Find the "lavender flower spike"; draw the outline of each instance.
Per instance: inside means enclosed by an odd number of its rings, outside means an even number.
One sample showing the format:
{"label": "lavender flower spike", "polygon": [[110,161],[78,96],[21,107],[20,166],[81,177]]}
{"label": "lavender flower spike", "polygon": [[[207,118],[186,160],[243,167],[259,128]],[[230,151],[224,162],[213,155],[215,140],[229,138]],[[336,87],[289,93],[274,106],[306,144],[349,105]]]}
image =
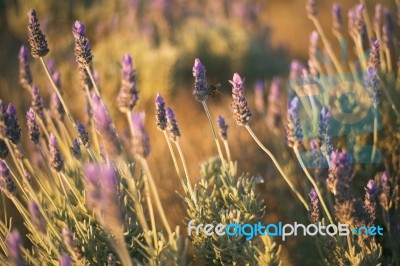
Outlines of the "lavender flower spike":
{"label": "lavender flower spike", "polygon": [[365,189],[366,193],[365,196],[364,205],[366,210],[369,215],[370,221],[370,223],[373,223],[376,217],[376,200],[378,189],[375,183],[372,179],[370,179],[367,184],[367,186]]}
{"label": "lavender flower spike", "polygon": [[78,160],[82,159],[81,158],[81,153],[79,141],[76,139],[74,139],[72,145],[71,150],[74,157]]}
{"label": "lavender flower spike", "polygon": [[254,99],[255,105],[257,112],[261,113],[261,114],[265,112],[265,94],[264,96],[265,90],[265,85],[263,80],[257,80],[254,86]]}
{"label": "lavender flower spike", "polygon": [[306,7],[306,11],[308,16],[311,17],[315,17],[317,13],[317,5],[316,0],[307,0]]}
{"label": "lavender flower spike", "polygon": [[332,28],[334,33],[337,34],[342,34],[343,30],[343,21],[342,12],[342,8],[340,4],[334,3],[332,8],[333,26]]}
{"label": "lavender flower spike", "polygon": [[329,110],[327,106],[323,107],[320,114],[319,129],[319,140],[321,144],[321,150],[325,157],[330,156],[333,150],[332,139],[329,131],[330,129],[329,125],[331,116]]}
{"label": "lavender flower spike", "polygon": [[91,66],[93,57],[89,44],[89,40],[86,36],[86,29],[84,24],[79,21],[75,21],[75,22],[72,28],[72,32],[75,40],[75,45],[74,52],[75,50],[76,61],[81,69],[84,69]]}
{"label": "lavender flower spike", "polygon": [[300,103],[298,97],[295,97],[289,102],[288,106],[287,119],[288,121],[286,127],[287,138],[287,142],[289,147],[293,147],[301,143],[303,138],[302,127],[301,129],[299,114]]}
{"label": "lavender flower spike", "polygon": [[121,76],[122,74],[121,87],[119,93],[117,97],[117,105],[121,112],[125,113],[132,110],[136,104],[139,98],[138,94],[138,90],[136,87],[136,72],[133,67],[132,58],[129,54],[125,54],[122,59],[122,63]]}
{"label": "lavender flower spike", "polygon": [[44,114],[44,106],[43,99],[40,95],[39,93],[39,89],[34,85],[32,87],[32,106],[37,114],[44,124],[46,123],[46,120]]}
{"label": "lavender flower spike", "polygon": [[203,102],[207,100],[208,94],[208,88],[207,83],[206,70],[198,58],[196,58],[195,61],[193,68],[193,75],[195,79],[194,88],[195,86],[193,93],[195,96],[196,100]]}
{"label": "lavender flower spike", "polygon": [[79,121],[77,121],[77,127],[79,142],[81,145],[87,148],[90,148],[90,141],[88,132],[85,129],[84,125]]}
{"label": "lavender flower spike", "polygon": [[30,214],[31,220],[32,223],[37,230],[42,233],[45,234],[47,230],[45,221],[43,216],[39,209],[38,205],[34,201],[30,201],[28,205],[28,209]]}
{"label": "lavender flower spike", "polygon": [[179,129],[177,119],[176,121],[174,110],[173,112],[172,108],[168,107],[166,111],[168,126],[167,131],[168,129],[169,136],[172,141],[177,141],[181,136],[180,130]]}
{"label": "lavender flower spike", "polygon": [[104,142],[104,147],[106,152],[109,156],[120,155],[122,152],[122,147],[116,131],[111,119],[110,115],[106,107],[98,95],[94,94],[92,98],[93,108],[93,115],[95,123],[96,128],[102,137]]}
{"label": "lavender flower spike", "polygon": [[6,196],[10,198],[16,195],[17,190],[16,186],[12,177],[9,169],[4,161],[0,161],[0,189]]}
{"label": "lavender flower spike", "polygon": [[31,52],[32,56],[36,58],[43,57],[49,52],[48,46],[45,35],[41,31],[35,9],[31,9],[28,13],[28,40],[31,47]]}
{"label": "lavender flower spike", "polygon": [[18,124],[17,117],[17,115],[15,107],[11,103],[7,106],[5,123],[6,127],[6,135],[11,142],[15,144],[19,144],[21,140],[21,130]]}
{"label": "lavender flower spike", "polygon": [[32,77],[30,68],[28,55],[29,55],[28,49],[27,49],[25,45],[24,45],[20,47],[19,58],[19,81],[22,86],[24,88],[29,90],[31,85],[32,85]]}
{"label": "lavender flower spike", "polygon": [[71,266],[73,265],[72,262],[71,258],[66,254],[65,254],[61,255],[61,256],[59,260],[59,266]]}
{"label": "lavender flower spike", "polygon": [[165,102],[162,96],[158,93],[156,97],[155,103],[156,107],[156,125],[159,130],[164,131],[167,127],[167,120],[165,106]]}
{"label": "lavender flower spike", "polygon": [[6,244],[8,252],[8,258],[12,265],[24,266],[28,264],[24,261],[23,254],[21,250],[22,243],[21,238],[19,233],[15,228],[6,238]]}
{"label": "lavender flower spike", "polygon": [[243,86],[245,79],[240,77],[238,73],[234,73],[233,79],[229,81],[232,85],[232,98],[233,100],[231,104],[232,110],[233,108],[234,117],[238,125],[241,126],[247,125],[248,121],[249,121],[251,116],[252,116],[252,113],[249,108],[246,100],[244,97],[244,90]]}
{"label": "lavender flower spike", "polygon": [[64,166],[64,159],[58,146],[58,142],[56,138],[52,132],[49,137],[49,149],[50,161],[50,165],[55,171],[59,172],[63,170]]}
{"label": "lavender flower spike", "polygon": [[27,122],[30,140],[35,144],[38,144],[39,142],[40,133],[39,131],[39,127],[37,123],[36,116],[34,109],[31,106],[26,115]]}
{"label": "lavender flower spike", "polygon": [[220,138],[224,140],[227,140],[228,134],[227,135],[228,131],[227,133],[228,126],[225,121],[225,120],[222,116],[218,116],[218,119],[219,133]]}
{"label": "lavender flower spike", "polygon": [[317,223],[319,222],[320,214],[318,203],[319,203],[319,199],[317,194],[314,188],[312,188],[309,194],[311,200],[310,205],[310,209],[308,214],[309,218],[312,223]]}
{"label": "lavender flower spike", "polygon": [[51,104],[52,114],[58,119],[62,121],[63,120],[65,116],[65,112],[64,107],[63,107],[61,102],[57,94],[57,93],[54,92],[51,97]]}
{"label": "lavender flower spike", "polygon": [[131,118],[132,119],[132,123],[135,134],[133,137],[133,150],[135,155],[138,155],[144,158],[147,158],[150,153],[151,149],[149,137],[147,132],[144,126],[144,119],[145,115],[142,111],[141,113],[132,113]]}
{"label": "lavender flower spike", "polygon": [[4,160],[8,157],[9,153],[9,152],[6,142],[2,139],[0,139],[0,158]]}

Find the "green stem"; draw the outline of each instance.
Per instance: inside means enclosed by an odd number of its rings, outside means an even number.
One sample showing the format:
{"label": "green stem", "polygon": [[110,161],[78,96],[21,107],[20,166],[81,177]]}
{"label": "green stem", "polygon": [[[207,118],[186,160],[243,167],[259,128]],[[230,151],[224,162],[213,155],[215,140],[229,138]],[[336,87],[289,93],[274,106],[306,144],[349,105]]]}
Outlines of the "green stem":
{"label": "green stem", "polygon": [[289,186],[302,203],[306,209],[308,212],[309,210],[309,206],[305,199],[304,199],[284,172],[278,162],[274,156],[261,142],[257,137],[252,130],[249,125],[245,125],[245,127],[256,142],[265,153],[269,156],[280,173]]}
{"label": "green stem", "polygon": [[305,166],[305,165],[298,150],[297,146],[294,146],[293,149],[300,164],[307,177],[313,186],[316,191],[322,206],[331,224],[335,223],[334,222],[327,207],[318,187],[314,179],[309,172]]}
{"label": "green stem", "polygon": [[217,135],[215,130],[214,125],[212,121],[211,115],[207,106],[206,102],[204,101],[202,101],[202,104],[207,115],[212,131],[217,148],[222,164],[223,167],[226,172],[226,167],[224,159],[220,145],[220,144],[218,140]]}

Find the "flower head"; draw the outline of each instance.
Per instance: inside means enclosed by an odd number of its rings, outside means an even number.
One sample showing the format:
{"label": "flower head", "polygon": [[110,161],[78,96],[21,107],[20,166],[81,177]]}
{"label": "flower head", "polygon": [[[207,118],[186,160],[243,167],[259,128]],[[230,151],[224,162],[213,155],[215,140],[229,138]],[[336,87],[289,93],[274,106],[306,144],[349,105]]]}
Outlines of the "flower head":
{"label": "flower head", "polygon": [[79,141],[76,139],[74,139],[72,143],[72,145],[71,150],[74,157],[78,160],[82,159],[81,158],[81,153]]}
{"label": "flower head", "polygon": [[309,194],[309,196],[311,200],[310,205],[310,209],[308,214],[310,221],[314,223],[318,223],[319,222],[320,214],[318,203],[319,203],[319,199],[317,194],[314,188],[312,188]]}
{"label": "flower head", "polygon": [[43,216],[41,212],[40,211],[39,207],[36,202],[32,201],[30,201],[28,205],[28,209],[30,214],[31,220],[32,223],[37,230],[42,233],[45,234],[47,230],[46,224]]}
{"label": "flower head", "polygon": [[40,132],[39,131],[39,127],[36,120],[36,115],[34,110],[31,106],[26,115],[27,122],[30,140],[34,143],[37,144],[39,143]]}
{"label": "flower head", "polygon": [[308,16],[311,17],[315,17],[317,13],[317,4],[316,0],[307,0],[306,7],[306,11]]}
{"label": "flower head", "polygon": [[104,147],[106,152],[109,156],[120,155],[122,152],[122,147],[118,136],[115,128],[113,124],[109,113],[106,107],[98,95],[94,94],[92,98],[93,108],[93,115],[95,123],[96,128],[102,137],[104,142]]}
{"label": "flower head", "polygon": [[288,103],[287,120],[286,130],[287,136],[287,142],[289,147],[294,147],[292,146],[297,145],[302,142],[303,136],[302,129],[300,123],[299,113],[300,103],[298,97],[296,96]]}
{"label": "flower head", "polygon": [[316,57],[318,49],[318,44],[320,37],[317,31],[313,31],[310,35],[309,53],[311,58]]}
{"label": "flower head", "polygon": [[366,210],[369,215],[370,224],[371,223],[373,223],[376,217],[376,199],[378,190],[377,186],[373,180],[371,178],[368,182],[366,188],[365,186],[366,195],[365,193],[364,205]]}
{"label": "flower head", "polygon": [[218,120],[217,120],[219,128],[219,135],[221,139],[226,140],[227,140],[228,134],[227,129],[228,131],[228,126],[225,121],[225,120],[222,116],[218,116]]}
{"label": "flower head", "polygon": [[136,86],[136,72],[133,67],[132,58],[129,54],[125,54],[122,59],[122,63],[121,74],[122,78],[121,81],[121,85],[117,99],[117,104],[120,111],[125,113],[132,110],[136,104],[139,98],[138,94],[138,90]]}
{"label": "flower head", "polygon": [[254,87],[254,100],[256,108],[256,110],[260,113],[264,113],[265,98],[264,93],[265,95],[265,85],[263,80],[257,80]]}
{"label": "flower head", "polygon": [[372,103],[376,106],[379,104],[380,98],[378,83],[377,69],[374,67],[369,67],[364,75],[364,84]]}
{"label": "flower head", "polygon": [[156,107],[156,123],[157,127],[159,130],[164,131],[167,127],[167,120],[165,106],[165,102],[162,96],[158,93],[156,97],[155,103]]}
{"label": "flower head", "polygon": [[17,189],[13,179],[7,165],[4,161],[0,161],[0,190],[4,192],[8,197],[12,197],[16,195]]}
{"label": "flower head", "polygon": [[32,87],[32,102],[31,104],[37,114],[44,124],[46,123],[46,120],[44,114],[44,106],[43,99],[40,95],[39,93],[39,89],[34,85]]}
{"label": "flower head", "polygon": [[132,113],[131,117],[132,121],[133,129],[135,133],[133,137],[133,146],[134,154],[137,155],[141,156],[145,158],[149,155],[151,150],[150,141],[149,137],[144,125],[144,119],[145,115],[142,111],[141,113]]}
{"label": "flower head", "polygon": [[29,90],[29,89],[32,84],[32,77],[30,68],[28,55],[29,55],[28,49],[27,49],[25,45],[22,45],[20,49],[18,59],[19,57],[19,79],[20,83],[24,88]]}
{"label": "flower head", "polygon": [[234,73],[233,79],[229,81],[232,85],[232,101],[231,106],[233,110],[234,116],[236,123],[240,126],[247,125],[248,121],[249,121],[251,116],[252,116],[252,113],[249,108],[246,100],[244,96],[244,88],[243,86],[245,79],[240,77],[238,73]]}
{"label": "flower head", "polygon": [[45,35],[41,31],[35,9],[31,9],[28,13],[28,40],[31,47],[31,53],[34,58],[43,57],[49,52],[48,46]]}
{"label": "flower head", "polygon": [[62,266],[70,266],[74,265],[72,263],[72,261],[69,255],[65,254],[61,255],[61,256],[59,260],[59,265]]}
{"label": "flower head", "polygon": [[90,148],[90,142],[89,135],[84,126],[80,121],[77,121],[77,127],[79,142],[81,145],[87,148]]}
{"label": "flower head", "polygon": [[3,161],[4,160],[8,157],[9,153],[9,152],[6,142],[2,139],[0,139],[0,157]]}
{"label": "flower head", "polygon": [[23,255],[21,248],[22,244],[21,238],[19,233],[15,228],[11,233],[7,235],[5,242],[7,247],[8,255],[8,257],[12,265],[24,266],[27,265],[24,260]]}
{"label": "flower head", "polygon": [[342,8],[340,4],[334,3],[332,8],[333,26],[333,32],[337,34],[341,34],[343,31],[343,21],[342,12]]}
{"label": "flower head", "polygon": [[75,50],[74,48],[75,53],[76,61],[81,69],[84,69],[91,66],[93,58],[90,47],[88,38],[86,36],[86,29],[84,24],[79,21],[75,21],[72,28],[72,32],[74,37],[75,43]]}
{"label": "flower head", "polygon": [[16,109],[14,105],[10,103],[7,107],[5,121],[6,131],[6,135],[9,140],[13,143],[16,144],[20,143],[21,139],[21,130],[18,123]]}
{"label": "flower head", "polygon": [[52,113],[55,117],[61,121],[64,119],[65,115],[65,111],[63,106],[57,94],[57,93],[54,92],[51,97],[51,105]]}
{"label": "flower head", "polygon": [[333,150],[332,139],[330,132],[330,127],[329,125],[331,116],[329,110],[327,106],[323,107],[320,113],[319,128],[319,140],[321,144],[321,149],[322,153],[326,156],[330,156]]}
{"label": "flower head", "polygon": [[64,166],[64,159],[58,146],[58,142],[54,134],[52,132],[49,137],[49,151],[50,161],[50,165],[55,171],[59,172],[63,170]]}
{"label": "flower head", "polygon": [[208,88],[207,83],[206,70],[198,58],[196,58],[194,64],[192,71],[193,69],[193,75],[195,79],[193,95],[194,93],[196,100],[200,101],[201,102],[206,101],[208,96]]}
{"label": "flower head", "polygon": [[376,70],[379,66],[380,62],[380,44],[379,40],[372,38],[370,42],[371,51],[369,57],[369,62],[368,66],[371,68],[375,68]]}
{"label": "flower head", "polygon": [[181,136],[181,134],[179,128],[178,123],[175,117],[175,114],[172,108],[168,107],[166,111],[167,121],[168,124],[167,129],[169,134],[169,138],[173,141],[177,141]]}

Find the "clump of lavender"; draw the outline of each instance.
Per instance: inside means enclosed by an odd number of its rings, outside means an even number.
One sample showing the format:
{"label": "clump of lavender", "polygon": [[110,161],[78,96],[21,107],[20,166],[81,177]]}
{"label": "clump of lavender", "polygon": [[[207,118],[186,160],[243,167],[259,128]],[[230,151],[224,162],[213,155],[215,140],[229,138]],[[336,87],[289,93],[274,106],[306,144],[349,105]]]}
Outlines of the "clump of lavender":
{"label": "clump of lavender", "polygon": [[198,58],[196,58],[195,61],[193,68],[193,76],[195,79],[194,88],[195,86],[193,93],[194,94],[197,101],[203,102],[207,100],[208,94],[208,87],[207,83],[206,70],[204,66]]}
{"label": "clump of lavender", "polygon": [[327,106],[326,106],[324,107],[323,107],[320,113],[319,128],[319,139],[321,146],[321,150],[325,157],[329,158],[333,150],[332,139],[331,135],[329,131],[330,130],[330,126],[329,125],[331,116],[329,110]]}
{"label": "clump of lavender", "polygon": [[32,84],[32,77],[29,62],[29,54],[28,50],[24,44],[20,49],[19,56],[19,81],[22,86],[23,87],[29,91]]}
{"label": "clump of lavender", "polygon": [[181,136],[177,120],[176,121],[174,110],[173,112],[172,108],[168,107],[166,111],[167,123],[168,124],[167,127],[168,134],[171,141],[177,141]]}
{"label": "clump of lavender", "polygon": [[18,123],[17,118],[17,113],[15,108],[13,104],[10,103],[7,107],[5,120],[6,130],[6,135],[11,142],[15,144],[19,144],[21,140],[21,130]]}
{"label": "clump of lavender", "polygon": [[30,201],[28,205],[28,208],[33,226],[40,232],[44,234],[46,234],[47,228],[44,218],[41,212],[40,211],[39,207],[36,202],[32,201]]}
{"label": "clump of lavender", "polygon": [[37,125],[36,115],[34,110],[31,106],[26,115],[27,123],[28,127],[29,137],[32,142],[37,145],[39,142],[40,133],[38,123]]}
{"label": "clump of lavender", "polygon": [[96,128],[102,137],[105,150],[107,154],[111,158],[122,153],[122,147],[116,131],[111,119],[110,115],[106,107],[98,95],[94,95],[92,98],[93,108],[93,115],[95,123]]}
{"label": "clump of lavender", "polygon": [[167,123],[168,123],[166,115],[165,104],[165,102],[162,96],[158,93],[156,97],[155,103],[156,107],[156,125],[159,130],[164,131],[167,127]]}
{"label": "clump of lavender", "polygon": [[136,86],[136,72],[133,67],[132,58],[129,54],[125,54],[122,59],[122,63],[121,74],[122,78],[121,81],[121,85],[117,99],[117,104],[120,111],[124,113],[128,112],[132,110],[136,104],[139,98],[138,94],[138,90]]}
{"label": "clump of lavender", "polygon": [[240,77],[238,73],[234,73],[233,78],[233,79],[229,81],[232,85],[232,102],[231,106],[233,110],[234,116],[234,118],[239,126],[242,126],[247,125],[249,120],[252,115],[252,113],[249,108],[246,100],[244,96],[244,88],[243,86],[245,79]]}
{"label": "clump of lavender", "polygon": [[133,150],[135,155],[138,155],[144,158],[147,158],[150,153],[151,149],[149,137],[144,125],[144,119],[145,115],[142,111],[141,113],[132,113],[130,118],[132,121],[132,123],[135,134],[133,137]]}
{"label": "clump of lavender", "polygon": [[41,31],[36,12],[33,8],[28,13],[28,40],[31,48],[31,52],[32,56],[36,58],[43,57],[49,52],[48,46],[45,35]]}
{"label": "clump of lavender", "polygon": [[287,120],[286,131],[287,137],[286,135],[288,145],[289,147],[293,147],[301,144],[303,137],[302,129],[300,123],[299,113],[300,103],[298,97],[296,96],[288,103]]}
{"label": "clump of lavender", "polygon": [[309,196],[311,200],[310,205],[310,209],[308,212],[308,216],[311,222],[314,223],[318,223],[320,218],[320,213],[318,203],[319,205],[319,199],[317,194],[314,188],[312,188],[309,194]]}
{"label": "clump of lavender", "polygon": [[6,244],[8,252],[8,256],[12,265],[24,266],[27,265],[23,257],[23,254],[21,249],[22,243],[20,235],[18,231],[14,230],[6,236]]}
{"label": "clump of lavender", "polygon": [[59,172],[63,170],[64,166],[64,158],[58,146],[58,142],[54,134],[52,132],[49,137],[49,148],[50,162],[50,166],[57,172]]}
{"label": "clump of lavender", "polygon": [[74,49],[75,53],[76,61],[81,69],[84,69],[91,66],[93,57],[90,47],[88,38],[86,36],[86,28],[84,24],[79,21],[75,21],[74,25],[73,23],[72,31],[75,42],[75,47]]}
{"label": "clump of lavender", "polygon": [[90,148],[90,142],[89,135],[84,126],[80,121],[77,121],[77,129],[78,133],[79,143],[86,148]]}
{"label": "clump of lavender", "polygon": [[3,193],[9,197],[12,197],[16,195],[17,189],[8,167],[4,161],[0,161],[0,188]]}
{"label": "clump of lavender", "polygon": [[219,128],[219,135],[221,139],[226,140],[227,140],[228,136],[228,126],[225,121],[225,120],[222,116],[218,116],[218,120],[217,120]]}

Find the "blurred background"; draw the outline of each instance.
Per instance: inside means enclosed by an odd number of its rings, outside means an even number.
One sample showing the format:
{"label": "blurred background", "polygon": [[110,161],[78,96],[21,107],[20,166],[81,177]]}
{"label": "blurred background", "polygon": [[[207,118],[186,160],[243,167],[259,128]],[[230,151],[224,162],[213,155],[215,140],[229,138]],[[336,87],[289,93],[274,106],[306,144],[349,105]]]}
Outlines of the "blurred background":
{"label": "blurred background", "polygon": [[[137,85],[140,91],[140,101],[133,111],[144,111],[153,151],[148,159],[158,185],[160,194],[172,225],[180,225],[184,231],[183,218],[185,214],[183,202],[177,193],[182,191],[161,132],[157,131],[154,120],[154,98],[158,91],[165,96],[167,104],[176,111],[182,135],[181,141],[193,182],[198,178],[199,164],[217,153],[207,121],[201,105],[191,95],[193,87],[192,66],[197,56],[206,67],[209,84],[221,83],[220,94],[208,100],[213,118],[223,114],[230,126],[228,135],[233,158],[238,161],[239,172],[247,172],[253,175],[260,174],[264,180],[258,189],[267,206],[266,222],[308,222],[306,214],[266,156],[250,138],[245,130],[237,126],[231,117],[229,80],[236,71],[246,78],[246,95],[254,114],[250,124],[263,142],[286,164],[285,169],[300,187],[302,178],[290,150],[285,146],[283,124],[279,124],[278,131],[272,132],[268,127],[264,115],[255,109],[253,88],[256,81],[262,81],[267,94],[273,77],[282,77],[282,116],[285,121],[286,92],[285,83],[291,60],[295,58],[307,63],[309,38],[314,26],[307,17],[304,0],[223,0],[219,1],[207,0],[188,1],[180,0],[117,0],[113,1],[77,0],[60,1],[54,0],[0,0],[0,98],[6,102],[13,102],[17,107],[23,134],[27,133],[25,125],[25,114],[31,102],[29,93],[20,86],[18,80],[18,52],[22,44],[27,44],[27,11],[32,8],[36,10],[43,30],[46,35],[50,50],[45,59],[55,59],[55,68],[63,74],[61,80],[65,98],[76,119],[87,121],[84,105],[84,92],[81,87],[73,50],[72,24],[77,19],[85,24],[94,57],[94,69],[98,74],[101,93],[113,117],[120,135],[125,136],[129,133],[125,118],[116,107],[115,100],[120,84],[120,61],[124,53],[132,54],[137,72]],[[309,256],[315,244],[313,239],[299,237],[287,240],[282,253],[283,264],[314,265],[318,256]],[[31,59],[33,83],[37,85],[48,107],[51,90],[38,61]],[[331,8],[334,1],[318,1],[318,17],[329,39],[334,40],[331,30]],[[358,1],[341,1],[344,15]],[[395,1],[379,1],[396,15]],[[376,1],[367,1],[367,8],[371,17]],[[302,187],[304,196],[309,191],[309,187]],[[24,144],[29,149],[30,142]]]}

